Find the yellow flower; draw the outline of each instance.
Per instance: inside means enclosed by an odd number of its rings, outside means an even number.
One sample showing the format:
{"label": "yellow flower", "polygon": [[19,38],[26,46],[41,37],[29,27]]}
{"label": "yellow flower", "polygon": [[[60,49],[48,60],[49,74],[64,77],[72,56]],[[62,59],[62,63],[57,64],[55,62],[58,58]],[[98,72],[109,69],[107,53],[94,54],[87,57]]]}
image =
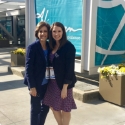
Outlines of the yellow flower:
{"label": "yellow flower", "polygon": [[111,75],[120,75],[124,74],[125,76],[125,65],[121,64],[120,64],[117,66],[113,65],[100,68],[102,67],[99,67],[97,71],[97,72],[101,74],[101,78],[108,78],[110,74]]}
{"label": "yellow flower", "polygon": [[123,63],[118,65],[119,69],[122,67],[125,67],[125,64]]}
{"label": "yellow flower", "polygon": [[125,73],[125,67],[122,67],[118,70],[121,70],[119,71]]}
{"label": "yellow flower", "polygon": [[12,52],[12,53],[16,54],[25,55],[26,53],[25,49],[23,48],[19,48],[10,52]]}

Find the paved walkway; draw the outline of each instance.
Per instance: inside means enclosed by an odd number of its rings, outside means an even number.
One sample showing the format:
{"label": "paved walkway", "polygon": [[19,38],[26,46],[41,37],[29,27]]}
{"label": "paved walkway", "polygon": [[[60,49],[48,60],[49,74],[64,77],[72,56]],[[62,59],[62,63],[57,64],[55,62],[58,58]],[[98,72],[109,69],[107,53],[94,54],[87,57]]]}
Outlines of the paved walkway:
{"label": "paved walkway", "polygon": [[[6,50],[0,50],[0,125],[29,125],[29,118],[30,106],[29,102],[30,102],[28,91],[26,86],[22,84],[23,80],[23,78],[16,75],[9,74],[7,69],[9,64],[10,64],[10,56],[9,52],[6,52]],[[78,110],[73,110],[72,113],[72,117],[70,125],[125,125],[125,109],[124,107],[120,107],[116,105],[107,102],[96,100],[89,101],[88,103],[84,103],[80,101],[76,100],[75,99],[77,106]],[[55,120],[51,111],[50,111],[47,118],[46,123],[45,125],[57,125]]]}

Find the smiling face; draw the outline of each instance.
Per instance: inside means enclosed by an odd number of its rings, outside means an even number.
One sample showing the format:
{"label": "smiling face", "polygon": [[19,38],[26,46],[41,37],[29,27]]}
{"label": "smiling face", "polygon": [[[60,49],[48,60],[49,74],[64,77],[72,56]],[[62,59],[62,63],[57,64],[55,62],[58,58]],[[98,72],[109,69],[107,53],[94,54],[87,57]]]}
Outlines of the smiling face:
{"label": "smiling face", "polygon": [[55,41],[60,41],[60,40],[62,37],[63,33],[62,28],[57,26],[53,26],[52,32],[52,36]]}
{"label": "smiling face", "polygon": [[48,31],[46,26],[43,26],[43,28],[42,26],[38,32],[38,37],[41,42],[46,42],[46,41],[48,37]]}

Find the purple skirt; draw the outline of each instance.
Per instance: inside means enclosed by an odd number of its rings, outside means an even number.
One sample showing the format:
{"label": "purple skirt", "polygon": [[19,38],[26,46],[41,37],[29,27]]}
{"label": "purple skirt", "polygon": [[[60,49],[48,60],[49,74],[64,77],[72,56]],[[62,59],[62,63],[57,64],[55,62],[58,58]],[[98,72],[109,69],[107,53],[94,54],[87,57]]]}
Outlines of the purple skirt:
{"label": "purple skirt", "polygon": [[43,104],[47,105],[51,107],[55,110],[58,111],[62,110],[66,112],[70,112],[72,110],[70,109],[75,109],[77,108],[75,102],[73,98],[72,89],[68,89],[67,93],[67,97],[64,99],[61,98],[61,91],[58,87],[57,82],[56,84],[56,80],[50,80],[49,84],[48,85],[47,91],[43,100]]}

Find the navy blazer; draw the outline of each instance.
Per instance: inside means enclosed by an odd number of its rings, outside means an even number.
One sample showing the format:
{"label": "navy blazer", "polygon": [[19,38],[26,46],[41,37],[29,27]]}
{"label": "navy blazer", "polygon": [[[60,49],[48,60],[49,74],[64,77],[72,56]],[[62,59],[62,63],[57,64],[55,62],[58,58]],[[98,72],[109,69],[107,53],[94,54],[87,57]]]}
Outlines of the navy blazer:
{"label": "navy blazer", "polygon": [[56,52],[52,63],[51,66],[53,66],[54,71],[57,84],[60,89],[62,89],[63,85],[65,84],[69,84],[68,87],[68,89],[72,88],[76,82],[76,78],[74,70],[75,60],[75,54],[76,50],[74,46],[71,42],[67,41],[61,48],[56,51],[58,52]]}
{"label": "navy blazer", "polygon": [[[45,76],[46,66],[46,62],[45,58],[44,53],[39,40],[37,40],[31,44],[27,47],[26,56],[25,71],[25,73],[24,84],[28,86],[29,89],[35,87],[38,93],[40,92],[41,85],[43,80]],[[49,48],[48,41],[47,43],[47,47]],[[49,56],[49,51],[48,54]]]}

